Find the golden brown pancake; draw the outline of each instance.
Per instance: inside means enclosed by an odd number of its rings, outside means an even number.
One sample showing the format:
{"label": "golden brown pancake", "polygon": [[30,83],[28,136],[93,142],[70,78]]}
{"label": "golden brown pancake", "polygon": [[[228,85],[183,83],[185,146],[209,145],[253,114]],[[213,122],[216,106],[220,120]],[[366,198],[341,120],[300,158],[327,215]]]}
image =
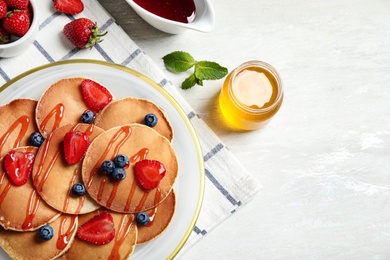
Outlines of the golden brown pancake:
{"label": "golden brown pancake", "polygon": [[42,198],[50,205],[54,208],[62,212],[70,214],[82,214],[93,211],[100,207],[87,193],[83,196],[77,196],[73,194],[71,190],[74,183],[82,183],[81,169],[82,161],[74,165],[70,165],[65,161],[62,144],[65,133],[72,131],[82,131],[88,134],[91,141],[97,136],[103,132],[103,130],[93,125],[78,123],[80,124],[62,126],[51,133],[42,144],[36,157],[32,173],[35,187]]}
{"label": "golden brown pancake", "polygon": [[[22,231],[31,230],[35,230],[41,226],[51,222],[57,218],[60,214],[60,212],[47,205],[40,197],[34,187],[31,175],[27,183],[20,186],[16,186],[10,181],[3,164],[4,156],[0,161],[0,224],[6,229]],[[38,149],[31,146],[21,147],[15,148],[15,150],[26,152],[31,152],[36,153]]]}
{"label": "golden brown pancake", "polygon": [[76,77],[72,78],[68,78],[62,79],[53,84],[43,93],[38,102],[36,110],[36,121],[42,135],[46,138],[54,129],[67,124],[75,124],[80,122],[80,119],[83,112],[88,109],[83,99],[81,89],[81,83],[86,78],[80,77]]}
{"label": "golden brown pancake", "polygon": [[103,208],[94,212],[82,215],[79,216],[79,228],[86,222],[103,211],[108,211],[113,217],[115,229],[115,236],[113,240],[104,245],[96,245],[81,239],[76,236],[70,249],[65,253],[61,259],[67,259],[71,260],[76,259],[128,259],[134,250],[137,239],[137,227],[133,220],[134,220],[134,214],[125,214],[109,211]]}
{"label": "golden brown pancake", "polygon": [[40,239],[37,231],[21,232],[5,230],[0,226],[0,245],[9,255],[13,259],[17,260],[36,259],[55,259],[63,254],[71,245],[77,229],[77,216],[63,214],[49,225],[54,229],[54,237],[47,241]]}
{"label": "golden brown pancake", "polygon": [[7,154],[9,150],[15,147],[22,146],[29,146],[29,137],[31,133],[38,130],[35,121],[35,110],[37,101],[31,99],[23,98],[21,99],[16,99],[7,104],[0,106],[0,158]]}
{"label": "golden brown pancake", "polygon": [[152,113],[156,115],[158,119],[158,124],[152,128],[165,137],[171,142],[173,138],[173,130],[171,125],[164,111],[155,104],[149,100],[132,97],[127,97],[125,98],[110,102],[96,117],[95,122],[96,125],[106,130],[113,127],[122,125],[127,124],[135,123],[144,124],[144,118],[147,114]]}
{"label": "golden brown pancake", "polygon": [[[166,198],[171,190],[178,173],[178,163],[175,152],[170,142],[164,137],[148,126],[137,124],[130,124],[109,129],[97,137],[90,145],[84,158],[82,170],[83,179],[89,194],[101,205],[118,212],[132,213],[149,209],[154,207]],[[143,189],[135,178],[133,168],[135,163],[143,159],[151,159],[160,161],[166,167],[166,173],[164,178],[160,182],[158,187],[149,191]],[[118,154],[126,154],[130,159],[130,164],[126,171],[126,178],[121,181],[114,181],[99,171],[99,167],[104,160],[112,160]]]}
{"label": "golden brown pancake", "polygon": [[176,203],[176,196],[173,188],[167,197],[167,198],[156,207],[145,212],[149,215],[150,221],[147,225],[143,226],[138,226],[138,233],[137,244],[145,243],[152,240],[157,237],[164,232],[170,223],[173,217],[175,211]]}

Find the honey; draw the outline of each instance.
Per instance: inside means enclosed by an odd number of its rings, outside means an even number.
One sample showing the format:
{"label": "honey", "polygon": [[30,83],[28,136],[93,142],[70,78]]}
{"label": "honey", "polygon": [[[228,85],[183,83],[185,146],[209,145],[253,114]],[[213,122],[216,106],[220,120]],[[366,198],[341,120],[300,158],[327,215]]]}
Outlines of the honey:
{"label": "honey", "polygon": [[219,105],[223,115],[229,123],[233,127],[245,130],[253,130],[265,126],[281,107],[283,99],[283,85],[279,74],[270,64],[260,61],[250,61],[240,65],[230,73],[226,78],[219,97]]}

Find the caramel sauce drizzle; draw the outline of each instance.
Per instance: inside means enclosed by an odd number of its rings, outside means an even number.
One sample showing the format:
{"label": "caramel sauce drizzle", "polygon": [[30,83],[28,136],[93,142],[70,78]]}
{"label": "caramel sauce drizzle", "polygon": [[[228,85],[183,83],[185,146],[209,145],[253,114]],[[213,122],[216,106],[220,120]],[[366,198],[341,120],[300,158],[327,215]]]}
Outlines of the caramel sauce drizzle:
{"label": "caramel sauce drizzle", "polygon": [[[11,187],[11,184],[8,180],[8,182],[4,188],[4,189],[0,195],[0,205],[1,205],[8,192],[8,191]],[[2,187],[4,182],[5,176],[5,172],[4,170],[1,176],[0,183],[0,188]]]}
{"label": "caramel sauce drizzle", "polygon": [[34,189],[31,193],[27,208],[25,221],[22,226],[22,229],[25,230],[31,229],[32,225],[32,222],[35,216],[40,204],[40,198],[37,194],[37,191]]}
{"label": "caramel sauce drizzle", "polygon": [[[76,178],[79,174],[79,168],[76,168],[73,173],[71,180],[69,184],[67,195],[65,200],[63,208],[63,212],[67,212],[71,195],[73,185],[75,184],[75,180]],[[79,199],[79,203],[77,208],[74,214],[79,214],[84,204],[85,198],[85,196],[80,196]]]}
{"label": "caramel sauce drizzle", "polygon": [[43,165],[47,156],[47,155],[53,133],[52,131],[47,138],[44,146],[39,149],[42,149],[43,154],[40,161],[38,163],[38,169],[34,178],[34,184],[38,191],[39,192],[41,192],[44,184],[48,177],[48,176],[56,161],[59,156],[60,152],[59,150],[56,151],[48,167],[44,172],[42,178],[39,180],[42,174],[43,170]]}
{"label": "caramel sauce drizzle", "polygon": [[119,260],[120,258],[119,250],[126,238],[129,233],[134,222],[134,215],[130,214],[124,214],[121,221],[120,225],[119,230],[115,238],[114,245],[111,252],[109,259],[115,260]]}
{"label": "caramel sauce drizzle", "polygon": [[[104,160],[107,156],[107,155],[116,141],[118,141],[118,143],[115,148],[114,153],[114,155],[118,154],[118,152],[121,147],[130,136],[131,134],[131,127],[129,126],[122,126],[115,134],[110,141],[107,146],[102,155],[93,168],[93,169],[90,174],[89,178],[86,184],[87,190],[92,185],[93,179],[96,174],[98,171],[100,166]],[[104,185],[100,185],[101,189],[99,190],[99,194],[103,192],[102,187],[104,187]],[[118,138],[124,133],[123,139],[121,140]]]}
{"label": "caramel sauce drizzle", "polygon": [[[145,226],[152,226],[154,219],[157,214],[158,208],[158,206],[155,207],[149,211],[148,216],[149,214],[149,223]],[[156,191],[155,195],[154,204],[156,205],[160,202],[161,196],[161,191],[159,187]]]}
{"label": "caramel sauce drizzle", "polygon": [[71,223],[70,224],[67,230],[65,230],[65,223],[67,222],[68,218],[67,216],[63,215],[62,214],[61,219],[59,233],[59,234],[56,245],[58,249],[62,250],[66,248],[70,241],[70,237],[71,237],[76,228],[76,219],[77,215],[72,215],[70,218]]}
{"label": "caramel sauce drizzle", "polygon": [[26,133],[30,122],[30,118],[27,116],[21,116],[15,121],[3,135],[0,139],[0,153],[5,143],[10,135],[18,126],[19,125],[21,125],[21,128],[13,146],[14,148],[19,146],[22,139]]}
{"label": "caramel sauce drizzle", "polygon": [[52,128],[50,132],[51,132],[58,128],[61,122],[64,115],[64,105],[60,103],[59,103],[50,111],[44,119],[39,127],[40,131],[47,134],[46,128],[49,121],[51,119],[54,117],[54,123]]}

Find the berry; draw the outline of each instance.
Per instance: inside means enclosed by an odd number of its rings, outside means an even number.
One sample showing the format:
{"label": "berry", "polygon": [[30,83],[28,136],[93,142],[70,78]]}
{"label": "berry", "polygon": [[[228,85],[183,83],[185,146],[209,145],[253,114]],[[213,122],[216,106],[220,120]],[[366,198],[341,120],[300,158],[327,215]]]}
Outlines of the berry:
{"label": "berry", "polygon": [[103,109],[107,104],[111,102],[113,98],[111,94],[105,87],[94,81],[89,79],[84,79],[81,85],[81,90],[83,99],[88,108],[92,110],[92,111],[96,113]]}
{"label": "berry", "polygon": [[0,19],[4,18],[6,16],[7,12],[7,5],[5,1],[4,0],[0,0]]}
{"label": "berry", "polygon": [[129,159],[126,155],[122,154],[118,154],[117,157],[116,155],[113,161],[116,167],[123,168],[124,168],[129,165]]}
{"label": "berry", "polygon": [[72,191],[74,195],[81,196],[83,196],[84,195],[86,191],[85,186],[81,183],[75,183],[72,187]]}
{"label": "berry", "polygon": [[63,32],[68,39],[78,48],[92,48],[95,44],[100,42],[104,39],[101,38],[107,33],[101,34],[96,24],[87,18],[78,18],[66,24],[63,29]]}
{"label": "berry", "polygon": [[95,118],[95,114],[90,110],[86,110],[86,112],[85,110],[81,117],[81,122],[84,123],[89,124],[93,122]]}
{"label": "berry", "polygon": [[9,9],[19,9],[23,10],[28,8],[29,0],[4,0],[6,3]]}
{"label": "berry", "polygon": [[124,179],[125,179],[126,175],[126,171],[122,168],[114,168],[113,172],[111,174],[112,179],[116,181],[120,181]]}
{"label": "berry", "polygon": [[89,220],[80,227],[77,232],[77,236],[81,239],[97,245],[101,245],[106,244],[113,240],[115,236],[115,229],[113,221],[113,217],[107,212],[103,212],[95,216]]}
{"label": "berry", "polygon": [[3,18],[2,23],[3,26],[6,31],[16,36],[21,37],[25,35],[29,29],[30,25],[30,19],[27,14],[27,13],[21,10],[16,9],[8,12],[5,18]]}
{"label": "berry", "polygon": [[65,157],[65,161],[66,160],[68,164],[75,164],[82,160],[89,146],[90,142],[89,136],[86,133],[78,131],[72,131],[67,133],[66,132],[63,142],[63,149]]}
{"label": "berry", "polygon": [[149,114],[148,114],[144,117],[144,121],[145,125],[150,126],[148,127],[153,127],[157,124],[158,120],[157,116],[155,114],[151,113]]}
{"label": "berry", "polygon": [[80,13],[84,10],[84,6],[81,0],[55,0],[54,3],[54,7],[60,12],[68,14],[76,14]]}
{"label": "berry", "polygon": [[44,138],[39,132],[34,132],[30,135],[29,140],[29,142],[32,146],[39,147],[41,146],[45,139]]}
{"label": "berry", "polygon": [[54,231],[52,227],[48,225],[46,225],[42,226],[39,230],[39,237],[43,240],[48,240],[52,239],[54,235]]}
{"label": "berry", "polygon": [[156,160],[141,160],[134,165],[134,170],[135,176],[139,183],[144,189],[149,190],[158,187],[160,180],[165,176],[166,170],[163,164],[160,162]]}
{"label": "berry", "polygon": [[30,152],[24,152],[12,150],[4,157],[4,166],[7,174],[13,184],[17,186],[20,186],[26,183],[31,174],[34,161],[35,157],[35,154]]}
{"label": "berry", "polygon": [[102,173],[107,175],[111,175],[115,167],[115,165],[113,161],[109,160],[106,160],[101,164],[100,169]]}
{"label": "berry", "polygon": [[0,25],[0,44],[4,44],[10,42],[10,37],[11,37],[10,33],[5,30],[2,25],[1,23]]}
{"label": "berry", "polygon": [[136,220],[137,224],[143,226],[147,225],[150,221],[150,219],[149,215],[145,212],[138,212],[136,216]]}

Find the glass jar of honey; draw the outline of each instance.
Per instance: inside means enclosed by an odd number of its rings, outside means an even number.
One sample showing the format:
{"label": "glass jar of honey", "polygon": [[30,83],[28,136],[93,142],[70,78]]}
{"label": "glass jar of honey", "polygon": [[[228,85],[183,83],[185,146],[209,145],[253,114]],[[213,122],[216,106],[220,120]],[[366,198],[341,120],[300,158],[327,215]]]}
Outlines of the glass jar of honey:
{"label": "glass jar of honey", "polygon": [[242,64],[229,73],[225,80],[219,96],[219,105],[223,115],[230,124],[234,127],[245,130],[252,130],[260,128],[267,124],[270,120],[277,112],[282,105],[284,92],[281,77],[274,67],[267,63],[255,60],[246,62]]}

